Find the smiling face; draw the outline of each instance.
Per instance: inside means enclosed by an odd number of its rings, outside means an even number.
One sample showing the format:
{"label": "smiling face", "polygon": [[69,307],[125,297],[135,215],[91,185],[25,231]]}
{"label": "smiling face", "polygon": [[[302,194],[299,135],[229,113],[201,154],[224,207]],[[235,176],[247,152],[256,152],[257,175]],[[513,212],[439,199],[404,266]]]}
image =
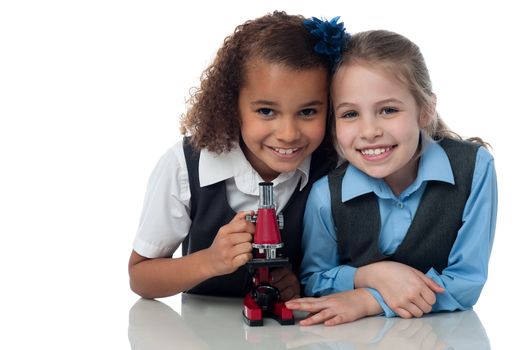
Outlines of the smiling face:
{"label": "smiling face", "polygon": [[319,68],[304,70],[293,70],[285,66],[257,60],[248,66],[244,85],[240,90],[238,103],[241,122],[242,149],[249,162],[265,181],[270,181],[277,177],[280,173],[293,171],[321,144],[325,132],[328,98],[327,73],[325,69]]}
{"label": "smiling face", "polygon": [[358,63],[341,66],[335,75],[332,84],[332,95],[335,113],[337,141],[341,152],[350,163],[368,175],[375,178],[383,178],[397,196],[416,179],[418,161],[415,155],[418,149],[420,133],[420,129],[426,126],[429,119],[424,115],[406,85],[384,70],[380,69],[374,69],[369,66]]}

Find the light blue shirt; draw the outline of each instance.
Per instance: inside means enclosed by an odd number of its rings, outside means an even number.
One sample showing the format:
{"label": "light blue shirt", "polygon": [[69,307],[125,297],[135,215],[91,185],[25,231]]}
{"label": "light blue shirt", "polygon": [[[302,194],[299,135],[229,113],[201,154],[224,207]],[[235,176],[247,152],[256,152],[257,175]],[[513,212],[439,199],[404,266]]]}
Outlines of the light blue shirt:
{"label": "light blue shirt", "polygon": [[[477,301],[487,277],[489,259],[494,238],[497,210],[497,184],[493,158],[485,148],[479,147],[477,154],[470,195],[466,203],[462,218],[463,222],[448,258],[448,266],[439,274],[433,267],[425,274],[446,289],[444,293],[437,293],[432,312],[470,309]],[[342,202],[373,191],[378,199],[381,221],[381,230],[379,240],[379,249],[385,256],[394,253],[406,234],[418,207],[428,181],[442,181],[454,184],[453,174],[447,155],[441,146],[431,141],[425,148],[420,160],[417,176],[414,182],[397,197],[383,180],[370,177],[350,164],[347,169],[342,182]],[[354,289],[354,276],[357,268],[347,265],[339,265],[338,246],[331,210],[331,202],[327,175],[314,184],[309,196],[304,217],[304,233],[302,243],[304,258],[302,262],[300,279],[305,288],[305,295],[320,296]],[[386,316],[390,317],[397,316],[386,304],[381,296],[376,290],[368,288],[382,307]]]}

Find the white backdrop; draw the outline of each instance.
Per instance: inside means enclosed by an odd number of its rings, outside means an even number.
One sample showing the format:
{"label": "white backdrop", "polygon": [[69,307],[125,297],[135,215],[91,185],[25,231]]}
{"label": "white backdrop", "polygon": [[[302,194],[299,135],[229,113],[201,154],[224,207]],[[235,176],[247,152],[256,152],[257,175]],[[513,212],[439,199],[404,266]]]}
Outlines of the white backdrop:
{"label": "white backdrop", "polygon": [[138,298],[128,288],[127,263],[149,173],[163,152],[179,138],[179,117],[185,110],[185,99],[225,38],[240,23],[278,9],[293,14],[330,18],[340,15],[350,33],[370,29],[388,29],[406,35],[423,49],[438,97],[438,110],[452,128],[464,136],[480,136],[493,145],[499,182],[499,215],[489,280],[475,309],[488,333],[493,349],[509,349],[515,336],[520,340],[521,327],[511,318],[524,312],[523,248],[526,243],[521,222],[526,194],[519,181],[524,157],[520,151],[525,115],[521,100],[526,76],[522,13],[513,1],[382,1],[275,1],[212,1],[193,0],[184,4],[179,1],[0,1],[0,230],[2,249],[0,256],[0,311],[2,319],[0,347],[23,348],[127,348],[128,310]]}

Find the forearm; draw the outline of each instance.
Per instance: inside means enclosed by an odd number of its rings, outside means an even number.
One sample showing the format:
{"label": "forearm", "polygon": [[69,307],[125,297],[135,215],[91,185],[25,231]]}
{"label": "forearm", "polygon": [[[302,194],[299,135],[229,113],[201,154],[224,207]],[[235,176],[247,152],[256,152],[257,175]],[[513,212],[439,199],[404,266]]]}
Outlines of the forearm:
{"label": "forearm", "polygon": [[206,254],[206,250],[204,250],[179,258],[165,258],[147,259],[134,252],[132,253],[129,266],[130,286],[133,291],[144,298],[158,298],[171,296],[184,291],[214,276],[214,273],[207,263]]}

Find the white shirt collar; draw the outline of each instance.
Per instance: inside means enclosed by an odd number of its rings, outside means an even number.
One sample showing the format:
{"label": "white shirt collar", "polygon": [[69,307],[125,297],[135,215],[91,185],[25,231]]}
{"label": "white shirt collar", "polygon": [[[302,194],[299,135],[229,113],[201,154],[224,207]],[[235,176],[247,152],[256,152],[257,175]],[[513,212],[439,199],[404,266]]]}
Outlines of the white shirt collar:
{"label": "white shirt collar", "polygon": [[[237,145],[229,152],[224,152],[219,154],[211,152],[206,149],[201,149],[199,164],[199,179],[201,188],[230,178],[234,178],[237,186],[243,192],[253,194],[257,194],[259,190],[259,182],[264,181],[261,177],[253,168],[238,145]],[[308,182],[311,157],[309,155],[300,165],[297,170],[287,173],[281,173],[277,178],[273,180],[274,186],[291,179],[297,172],[301,179],[300,191],[304,188]]]}

